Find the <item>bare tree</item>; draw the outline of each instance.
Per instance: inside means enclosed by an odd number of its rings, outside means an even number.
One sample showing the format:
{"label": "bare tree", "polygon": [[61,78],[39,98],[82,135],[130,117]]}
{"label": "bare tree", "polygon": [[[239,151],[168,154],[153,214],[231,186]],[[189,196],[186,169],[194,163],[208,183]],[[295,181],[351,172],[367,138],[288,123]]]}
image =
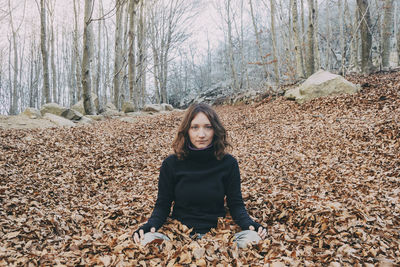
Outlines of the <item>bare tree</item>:
{"label": "bare tree", "polygon": [[146,26],[145,1],[141,0],[139,4],[139,16],[137,28],[137,47],[138,51],[137,62],[137,85],[140,96],[139,97],[140,101],[139,102],[139,106],[143,107],[145,103],[146,87],[146,64],[147,60],[146,51]]}
{"label": "bare tree", "polygon": [[309,9],[308,16],[308,35],[307,66],[307,76],[311,76],[314,72],[314,62],[315,58],[314,45],[315,38],[314,37],[314,27],[315,17],[314,0],[308,0],[308,11]]}
{"label": "bare tree", "polygon": [[278,59],[276,45],[277,47],[276,40],[275,21],[275,12],[276,14],[275,8],[275,4],[274,0],[270,0],[271,12],[271,32],[273,51],[273,61],[275,77],[275,80],[278,85],[279,81],[279,76]]}
{"label": "bare tree", "polygon": [[259,30],[258,30],[254,14],[253,6],[252,1],[253,0],[249,0],[250,10],[250,12],[254,29],[255,32],[256,42],[257,47],[260,59],[260,62],[262,66],[264,74],[264,78],[267,79],[269,78],[269,74],[267,70],[266,63],[264,60],[263,54],[261,46],[261,42]]}
{"label": "bare tree", "polygon": [[359,16],[361,21],[360,31],[361,33],[361,69],[363,73],[368,73],[371,71],[372,63],[372,59],[370,55],[372,43],[372,35],[370,31],[371,27],[370,13],[369,8],[369,0],[357,0],[357,4],[359,12]]}
{"label": "bare tree", "polygon": [[400,65],[400,28],[399,24],[400,24],[398,15],[399,13],[400,6],[398,2],[396,2],[396,17],[395,15],[396,20],[396,24],[397,38],[397,53],[398,63],[396,64]]}
{"label": "bare tree", "polygon": [[40,6],[41,28],[41,52],[42,56],[43,72],[43,90],[46,104],[51,102],[50,91],[49,75],[48,58],[46,43],[47,43],[46,24],[46,7],[45,0],[40,0]]}
{"label": "bare tree", "polygon": [[90,72],[91,68],[91,60],[93,48],[92,31],[92,17],[93,0],[85,0],[84,19],[83,47],[82,70],[82,78],[83,100],[85,113],[91,115],[95,115],[96,113],[94,106],[93,101],[91,94],[91,76]]}
{"label": "bare tree", "polygon": [[384,9],[383,31],[382,34],[382,65],[384,69],[390,68],[389,67],[389,63],[390,51],[391,51],[390,47],[393,28],[393,0],[385,0]]}
{"label": "bare tree", "polygon": [[180,44],[181,44],[188,38],[187,29],[190,25],[190,19],[193,15],[194,9],[194,2],[182,0],[154,0],[154,2],[149,5],[149,32],[153,55],[153,60],[154,64],[153,68],[153,72],[155,84],[156,96],[158,102],[167,103],[168,99],[167,92],[168,70],[171,54],[176,52]]}
{"label": "bare tree", "polygon": [[343,5],[342,1],[338,1],[338,5],[339,21],[339,29],[340,35],[339,33],[340,49],[341,58],[340,69],[340,73],[344,75],[345,51],[344,52],[345,46],[344,27],[344,12]]}
{"label": "bare tree", "polygon": [[139,1],[131,0],[129,4],[129,29],[128,34],[129,38],[128,59],[128,72],[129,84],[130,100],[133,102],[135,110],[137,110],[139,105],[139,92],[138,87],[136,83],[136,77],[135,54],[135,12],[136,14],[135,8]]}
{"label": "bare tree", "polygon": [[291,0],[292,13],[293,19],[293,29],[295,46],[294,49],[295,49],[296,65],[296,71],[298,78],[303,78],[304,76],[304,71],[303,66],[304,66],[302,53],[303,51],[301,47],[299,35],[298,20],[297,0]]}
{"label": "bare tree", "polygon": [[[48,10],[50,21],[49,25],[50,37],[49,43],[50,45],[50,63],[51,67],[52,89],[52,101],[56,103],[58,103],[58,99],[57,98],[58,94],[57,81],[57,74],[58,76],[56,65],[56,60],[55,43],[54,24],[54,18],[55,20],[54,11],[54,6],[55,2],[49,1],[47,1],[48,7],[47,11]],[[50,3],[54,3],[52,7]]]}
{"label": "bare tree", "polygon": [[120,93],[122,77],[122,40],[122,18],[124,3],[123,1],[117,0],[116,7],[117,8],[116,13],[116,24],[115,35],[114,58],[114,71],[113,86],[114,94],[113,98],[114,100],[114,104],[119,110],[120,106]]}

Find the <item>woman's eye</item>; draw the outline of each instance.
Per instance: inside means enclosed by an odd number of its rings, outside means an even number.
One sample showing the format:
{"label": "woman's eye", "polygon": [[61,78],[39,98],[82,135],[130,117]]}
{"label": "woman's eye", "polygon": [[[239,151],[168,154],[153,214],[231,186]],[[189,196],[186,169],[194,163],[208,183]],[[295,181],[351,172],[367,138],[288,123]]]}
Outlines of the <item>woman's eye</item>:
{"label": "woman's eye", "polygon": [[212,126],[208,126],[205,128],[209,129],[213,129],[213,127]]}
{"label": "woman's eye", "polygon": [[198,126],[191,126],[191,129],[198,129]]}

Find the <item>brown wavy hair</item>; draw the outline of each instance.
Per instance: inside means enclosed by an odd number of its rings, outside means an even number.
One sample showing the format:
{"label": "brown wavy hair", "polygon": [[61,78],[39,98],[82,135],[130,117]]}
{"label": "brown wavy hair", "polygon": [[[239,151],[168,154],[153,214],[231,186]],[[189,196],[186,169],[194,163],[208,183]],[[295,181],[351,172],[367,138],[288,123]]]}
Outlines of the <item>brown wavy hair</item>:
{"label": "brown wavy hair", "polygon": [[212,143],[215,149],[215,155],[218,160],[221,160],[226,153],[227,147],[231,147],[230,143],[227,140],[227,133],[219,118],[217,114],[212,107],[207,104],[201,103],[197,104],[193,104],[189,107],[184,116],[183,120],[180,125],[176,136],[172,144],[173,149],[179,160],[183,160],[189,155],[189,150],[188,146],[190,142],[189,134],[188,134],[192,121],[197,114],[201,112],[205,114],[209,120],[212,126],[214,131],[214,135]]}

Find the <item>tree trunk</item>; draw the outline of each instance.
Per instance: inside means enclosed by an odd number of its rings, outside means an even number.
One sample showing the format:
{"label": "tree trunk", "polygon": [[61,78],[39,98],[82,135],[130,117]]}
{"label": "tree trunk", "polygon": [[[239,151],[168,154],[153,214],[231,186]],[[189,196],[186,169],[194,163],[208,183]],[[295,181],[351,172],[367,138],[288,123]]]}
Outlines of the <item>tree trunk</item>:
{"label": "tree trunk", "polygon": [[230,6],[231,0],[228,0],[226,8],[227,10],[228,38],[228,53],[231,71],[232,72],[233,84],[232,83],[234,91],[238,91],[239,90],[237,74],[234,60],[233,51],[232,29],[231,21],[230,12],[231,7]]}
{"label": "tree trunk", "polygon": [[291,0],[291,4],[293,20],[293,28],[295,47],[294,46],[296,61],[296,73],[298,78],[304,78],[303,60],[301,47],[299,35],[298,21],[297,0]]}
{"label": "tree trunk", "polygon": [[[13,59],[12,68],[11,65],[8,67],[13,69],[12,87],[10,87],[11,91],[10,92],[10,107],[9,111],[10,115],[16,115],[18,112],[18,76],[19,72],[18,59],[17,33],[17,31],[14,26],[14,23],[12,14],[12,10],[10,0],[9,0],[8,4],[9,6],[10,20],[10,24],[12,32],[12,39],[13,55]],[[9,76],[11,82],[11,75],[10,77]],[[11,43],[10,46],[11,48]]]}
{"label": "tree trunk", "polygon": [[274,67],[275,81],[277,85],[279,82],[280,77],[279,73],[278,62],[277,51],[276,44],[276,40],[275,21],[275,13],[276,13],[275,9],[275,5],[274,0],[270,0],[271,10],[271,33],[273,49],[273,63]]}
{"label": "tree trunk", "polygon": [[51,31],[50,35],[51,55],[50,60],[51,64],[52,78],[52,82],[53,102],[58,103],[59,101],[59,99],[57,99],[57,70],[55,62],[55,49],[54,44],[55,40],[54,31],[54,21],[52,21],[50,29]]}
{"label": "tree trunk", "polygon": [[314,51],[314,22],[315,16],[314,1],[312,0],[308,0],[308,7],[309,11],[308,22],[308,42],[307,69],[307,76],[311,76],[314,72],[314,58],[315,60]]}
{"label": "tree trunk", "polygon": [[91,94],[91,76],[90,72],[91,68],[91,60],[93,48],[92,31],[92,23],[91,18],[92,14],[93,0],[85,0],[84,22],[83,45],[82,71],[82,78],[83,100],[85,113],[91,115],[95,115],[96,113],[94,106],[93,101]]}
{"label": "tree trunk", "polygon": [[48,61],[48,57],[46,45],[47,38],[46,37],[46,15],[45,0],[40,0],[41,25],[41,51],[42,55],[43,71],[43,88],[45,100],[46,104],[51,102],[50,93],[49,76]]}
{"label": "tree trunk", "polygon": [[345,43],[344,32],[344,23],[343,8],[342,1],[338,1],[338,5],[339,21],[339,32],[340,50],[341,55],[340,70],[340,74],[343,75],[344,75],[344,61],[345,57],[344,48]]}
{"label": "tree trunk", "polygon": [[139,97],[138,88],[136,83],[136,79],[135,56],[135,1],[131,0],[129,4],[129,26],[128,35],[129,39],[128,40],[129,44],[128,61],[128,71],[129,85],[130,99],[133,103],[135,110],[138,110],[139,102]]}
{"label": "tree trunk", "polygon": [[252,0],[249,0],[250,10],[252,21],[255,33],[256,41],[256,43],[260,59],[260,62],[262,66],[264,75],[264,78],[268,80],[269,76],[266,65],[263,55],[261,46],[260,35],[258,31],[254,15]]}
{"label": "tree trunk", "polygon": [[140,101],[138,101],[140,107],[143,107],[145,103],[146,85],[146,47],[145,49],[146,41],[145,27],[146,23],[145,16],[144,12],[145,12],[144,6],[146,1],[140,1],[139,6],[140,4],[139,10],[140,14],[139,15],[139,20],[137,32],[138,32],[137,44],[138,52],[138,69],[137,76],[138,84],[137,82],[138,90],[140,95],[139,97]]}
{"label": "tree trunk", "polygon": [[357,4],[360,16],[361,22],[360,33],[361,31],[361,69],[363,73],[370,73],[372,65],[372,59],[370,55],[372,43],[372,36],[370,31],[371,27],[370,13],[369,8],[369,4],[368,0],[357,0]]}
{"label": "tree trunk", "polygon": [[[352,35],[351,44],[350,65],[349,67],[350,71],[358,71],[359,67],[359,56],[358,58],[359,50],[359,34],[358,27],[359,15],[358,8],[356,8],[354,14],[354,18],[352,21],[352,28],[351,26]],[[349,15],[349,19],[351,22],[350,14],[349,12],[348,17]],[[346,6],[348,5],[347,0],[346,1]]]}
{"label": "tree trunk", "polygon": [[306,33],[305,24],[305,20],[304,15],[305,17],[304,4],[304,0],[300,0],[300,4],[301,22],[301,37],[302,35],[301,44],[303,60],[303,69],[305,73],[305,75],[307,75],[306,70],[307,72],[307,64],[306,41]]}
{"label": "tree trunk", "polygon": [[397,39],[397,57],[398,61],[397,62],[398,66],[400,66],[400,24],[398,17],[400,5],[397,1],[396,3],[396,14],[395,19],[396,17],[396,23]]}
{"label": "tree trunk", "polygon": [[119,1],[117,2],[116,21],[115,38],[114,69],[114,78],[113,82],[114,94],[113,98],[114,100],[114,105],[118,108],[116,109],[120,109],[120,90],[121,86],[120,85],[121,81],[122,63],[121,64],[122,58],[122,16],[123,4]]}
{"label": "tree trunk", "polygon": [[[82,82],[81,72],[80,55],[79,51],[78,34],[79,29],[78,28],[78,22],[79,18],[78,17],[78,13],[77,0],[73,0],[74,12],[74,37],[73,41],[74,45],[74,55],[73,59],[72,64],[75,64],[74,68],[75,72],[76,85],[77,85],[76,99],[74,100],[80,100],[82,96],[82,85],[81,80]],[[72,102],[73,105],[76,102]]]}
{"label": "tree trunk", "polygon": [[314,7],[314,19],[313,17],[314,23],[313,22],[314,26],[313,25],[314,32],[314,71],[320,69],[320,55],[319,48],[318,33],[319,29],[318,16],[319,11],[318,4],[317,0],[315,0],[313,7]]}
{"label": "tree trunk", "polygon": [[384,69],[388,69],[390,65],[389,59],[390,57],[391,47],[390,47],[393,29],[393,0],[385,0],[384,9],[384,16],[382,38],[382,65]]}

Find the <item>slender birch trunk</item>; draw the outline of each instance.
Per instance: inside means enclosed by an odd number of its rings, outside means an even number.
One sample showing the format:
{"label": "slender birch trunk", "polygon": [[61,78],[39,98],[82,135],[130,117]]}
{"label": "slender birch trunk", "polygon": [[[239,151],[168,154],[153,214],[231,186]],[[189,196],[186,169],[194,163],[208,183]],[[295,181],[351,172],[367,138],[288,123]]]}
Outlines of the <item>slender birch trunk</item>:
{"label": "slender birch trunk", "polygon": [[[76,85],[77,85],[76,99],[74,100],[80,100],[82,96],[82,88],[81,79],[82,81],[81,72],[80,56],[79,49],[79,44],[78,39],[79,41],[78,34],[79,31],[78,26],[78,19],[79,21],[78,13],[77,0],[73,0],[74,14],[74,37],[73,41],[74,45],[74,52],[73,63],[71,64],[75,64],[74,68],[75,72]],[[72,102],[73,105],[76,102]]]}
{"label": "slender birch trunk", "polygon": [[92,32],[92,22],[91,18],[92,14],[93,0],[85,0],[84,21],[83,46],[82,72],[82,78],[83,100],[85,113],[91,115],[95,115],[96,113],[94,106],[93,101],[91,94],[91,64],[93,47]]}
{"label": "slender birch trunk", "polygon": [[396,20],[396,24],[397,38],[397,57],[398,61],[397,62],[398,66],[400,66],[400,28],[398,16],[400,7],[400,5],[397,1],[396,3],[396,17],[395,15]]}
{"label": "slender birch trunk", "polygon": [[52,21],[50,28],[51,31],[50,36],[51,55],[50,60],[51,64],[52,80],[52,90],[53,102],[58,103],[59,101],[59,99],[57,99],[57,70],[55,60],[55,47],[54,42],[55,44],[54,27],[54,21]]}
{"label": "slender birch trunk", "polygon": [[274,0],[270,0],[271,12],[271,33],[273,49],[273,64],[274,68],[275,80],[276,84],[278,84],[280,78],[278,64],[278,60],[276,39],[275,20],[275,15],[276,13],[275,8],[275,4]]}
{"label": "slender birch trunk", "polygon": [[307,76],[311,76],[314,72],[314,62],[315,58],[314,47],[314,20],[315,16],[314,1],[312,0],[308,0],[308,10],[309,8],[308,17],[308,40],[307,69]]}
{"label": "slender birch trunk", "polygon": [[[12,34],[12,40],[9,41],[12,42],[13,52],[13,60],[12,67],[10,63],[9,69],[13,69],[12,87],[10,87],[11,91],[10,92],[10,107],[9,111],[10,115],[16,115],[18,112],[18,77],[19,73],[18,58],[17,32],[15,28],[11,8],[11,4],[10,0],[8,2],[8,3],[10,14],[10,23]],[[11,74],[10,76],[10,82],[11,80]],[[10,44],[10,49],[11,47],[11,42]],[[10,55],[11,57],[11,52]],[[10,62],[11,64],[11,59]]]}
{"label": "slender birch trunk", "polygon": [[233,85],[234,91],[238,91],[239,90],[237,74],[234,60],[233,51],[232,29],[231,21],[231,17],[230,13],[231,9],[230,3],[231,5],[231,0],[228,0],[226,8],[227,10],[228,38],[228,53],[230,66],[232,74],[233,81]]}
{"label": "slender birch trunk", "polygon": [[382,65],[384,69],[388,69],[390,65],[389,59],[390,57],[391,47],[390,47],[392,35],[393,27],[393,0],[385,0],[384,7],[384,14],[382,38]]}
{"label": "slender birch trunk", "polygon": [[264,75],[264,78],[267,79],[269,78],[269,74],[267,70],[266,63],[265,63],[263,55],[261,46],[260,35],[256,24],[253,7],[252,0],[249,0],[250,10],[252,21],[255,33],[256,41],[256,43],[260,59],[260,62],[262,66]]}
{"label": "slender birch trunk", "polygon": [[128,71],[129,85],[130,99],[133,103],[135,110],[138,110],[139,104],[139,97],[138,88],[136,83],[136,79],[135,56],[135,1],[130,1],[129,6],[129,22],[128,39],[129,45],[128,50],[129,48],[128,57]]}
{"label": "slender birch trunk", "polygon": [[293,28],[294,38],[295,48],[294,46],[296,61],[296,73],[298,78],[304,78],[303,60],[302,53],[301,45],[299,35],[298,21],[297,0],[291,0],[291,4],[293,20]]}
{"label": "slender birch trunk", "polygon": [[371,71],[372,63],[372,59],[370,55],[372,43],[372,36],[370,31],[371,27],[370,13],[369,8],[369,0],[357,0],[357,5],[359,10],[361,22],[360,30],[361,36],[361,69],[363,73],[368,73]]}
{"label": "slender birch trunk", "polygon": [[45,0],[40,0],[40,4],[41,30],[41,52],[42,56],[43,72],[43,90],[46,104],[51,102],[50,93],[49,76],[48,61],[48,57],[46,45],[47,40],[46,35],[46,13]]}
{"label": "slender birch trunk", "polygon": [[120,109],[120,91],[121,85],[120,85],[122,78],[121,80],[122,74],[122,62],[121,64],[122,56],[122,11],[123,7],[122,3],[118,1],[117,4],[116,18],[115,41],[114,58],[115,56],[114,63],[114,72],[113,87],[114,95],[113,97],[114,101],[114,105],[118,108],[116,109]]}
{"label": "slender birch trunk", "polygon": [[340,72],[343,76],[344,74],[344,61],[345,57],[344,46],[345,41],[344,38],[344,23],[343,8],[342,1],[338,1],[338,5],[339,21],[339,32],[340,50],[341,57],[340,68]]}
{"label": "slender birch trunk", "polygon": [[314,29],[314,70],[316,70],[320,69],[320,57],[318,32],[319,30],[319,21],[318,23],[319,17],[319,7],[317,0],[315,0],[314,5],[314,24],[313,31]]}

